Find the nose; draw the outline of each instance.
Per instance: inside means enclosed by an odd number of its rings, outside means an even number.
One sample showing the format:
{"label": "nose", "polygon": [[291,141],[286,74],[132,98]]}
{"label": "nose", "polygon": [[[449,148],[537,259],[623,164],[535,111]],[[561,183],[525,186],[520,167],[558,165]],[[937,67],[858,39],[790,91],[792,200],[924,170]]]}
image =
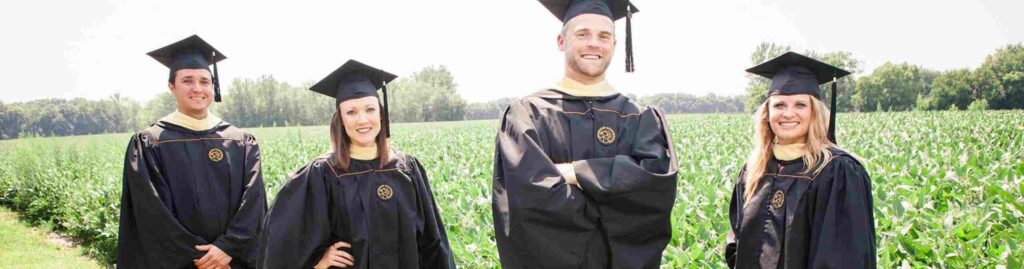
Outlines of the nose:
{"label": "nose", "polygon": [[600,42],[599,39],[600,38],[596,36],[598,35],[592,35],[585,39],[584,44],[588,47],[598,47]]}
{"label": "nose", "polygon": [[791,118],[796,116],[796,114],[794,110],[789,107],[785,107],[781,112],[782,112],[781,114],[783,118]]}
{"label": "nose", "polygon": [[369,122],[367,113],[358,113],[357,118],[357,124],[364,124]]}

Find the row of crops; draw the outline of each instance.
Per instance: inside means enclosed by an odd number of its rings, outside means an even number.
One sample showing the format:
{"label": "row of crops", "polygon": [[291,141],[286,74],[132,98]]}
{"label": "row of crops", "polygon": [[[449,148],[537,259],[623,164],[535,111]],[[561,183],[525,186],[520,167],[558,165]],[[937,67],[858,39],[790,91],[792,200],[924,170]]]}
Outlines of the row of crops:
{"label": "row of crops", "polygon": [[[986,112],[924,112],[841,114],[838,137],[841,145],[863,158],[873,181],[880,267],[998,267],[1021,268],[1024,260],[1024,183],[1024,111],[990,111]],[[0,141],[0,204],[14,209],[36,224],[49,224],[80,240],[92,255],[109,264],[115,256],[123,155],[130,134],[103,135]],[[669,120],[680,168],[677,200],[673,212],[673,237],[662,260],[663,268],[724,267],[722,252],[728,223],[727,206],[732,185],[749,147],[750,118],[745,115],[673,115]],[[427,170],[460,268],[490,268],[498,266],[490,209],[490,187],[496,121],[472,121],[460,122],[399,124],[393,129],[392,145],[419,158]],[[264,175],[271,200],[290,172],[328,149],[326,127],[249,128],[261,141]]]}

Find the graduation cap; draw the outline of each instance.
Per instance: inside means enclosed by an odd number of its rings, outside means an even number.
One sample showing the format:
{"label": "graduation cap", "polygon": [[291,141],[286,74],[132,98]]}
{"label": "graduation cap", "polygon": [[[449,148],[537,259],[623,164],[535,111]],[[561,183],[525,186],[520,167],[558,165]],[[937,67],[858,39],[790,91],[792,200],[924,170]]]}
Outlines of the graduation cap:
{"label": "graduation cap", "polygon": [[[386,84],[398,77],[397,76],[380,69],[364,64],[355,60],[349,60],[310,88],[312,91],[335,98],[335,109],[343,101],[371,96],[378,98],[377,89],[382,89],[383,95],[382,105],[383,117],[382,124],[389,127],[387,92]],[[390,128],[386,128],[387,130],[386,136],[390,138]]]}
{"label": "graduation cap", "polygon": [[746,71],[772,80],[768,95],[786,95],[807,94],[821,99],[819,85],[832,81],[831,90],[831,103],[830,124],[828,130],[828,137],[831,142],[836,143],[834,130],[837,110],[836,95],[836,80],[851,74],[850,72],[806,56],[793,52],[789,52],[751,68]]}
{"label": "graduation cap", "polygon": [[[219,82],[216,65],[216,63],[227,58],[212,46],[206,42],[197,35],[192,36],[148,53],[147,54],[170,69],[169,82],[173,82],[175,72],[181,69],[204,69],[211,71],[215,94],[214,99],[217,102],[221,102]],[[213,71],[208,67],[213,64]]]}
{"label": "graduation cap", "polygon": [[631,20],[632,14],[640,11],[628,0],[538,0],[557,18],[564,23],[563,25],[576,16],[584,14],[593,14],[602,15],[608,17],[613,21],[626,17],[626,72],[634,72],[635,70],[631,33]]}

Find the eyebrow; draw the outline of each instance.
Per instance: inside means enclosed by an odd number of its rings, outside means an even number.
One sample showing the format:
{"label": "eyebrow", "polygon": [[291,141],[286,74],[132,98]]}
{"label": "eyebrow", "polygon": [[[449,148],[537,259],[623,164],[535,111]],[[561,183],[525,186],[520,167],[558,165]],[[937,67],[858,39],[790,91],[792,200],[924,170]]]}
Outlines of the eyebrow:
{"label": "eyebrow", "polygon": [[[592,29],[586,26],[578,25],[573,29],[573,31],[574,33],[582,31],[592,31]],[[608,35],[614,34],[609,30],[602,30],[597,32],[599,32],[599,34],[610,34]]]}

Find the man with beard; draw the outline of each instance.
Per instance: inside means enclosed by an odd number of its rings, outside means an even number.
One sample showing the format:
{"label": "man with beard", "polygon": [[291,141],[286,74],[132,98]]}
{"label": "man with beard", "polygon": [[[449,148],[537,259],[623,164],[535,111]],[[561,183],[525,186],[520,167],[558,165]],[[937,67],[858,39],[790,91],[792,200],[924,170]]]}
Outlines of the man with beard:
{"label": "man with beard", "polygon": [[670,214],[675,198],[677,166],[663,114],[654,108],[639,106],[605,82],[605,73],[616,45],[614,20],[625,17],[627,21],[626,53],[627,71],[632,71],[630,20],[636,8],[626,0],[570,0],[556,1],[540,0],[564,24],[556,40],[565,57],[564,77],[554,85],[513,102],[505,111],[497,136],[493,179],[492,210],[499,253],[503,268],[657,268],[671,236]]}

